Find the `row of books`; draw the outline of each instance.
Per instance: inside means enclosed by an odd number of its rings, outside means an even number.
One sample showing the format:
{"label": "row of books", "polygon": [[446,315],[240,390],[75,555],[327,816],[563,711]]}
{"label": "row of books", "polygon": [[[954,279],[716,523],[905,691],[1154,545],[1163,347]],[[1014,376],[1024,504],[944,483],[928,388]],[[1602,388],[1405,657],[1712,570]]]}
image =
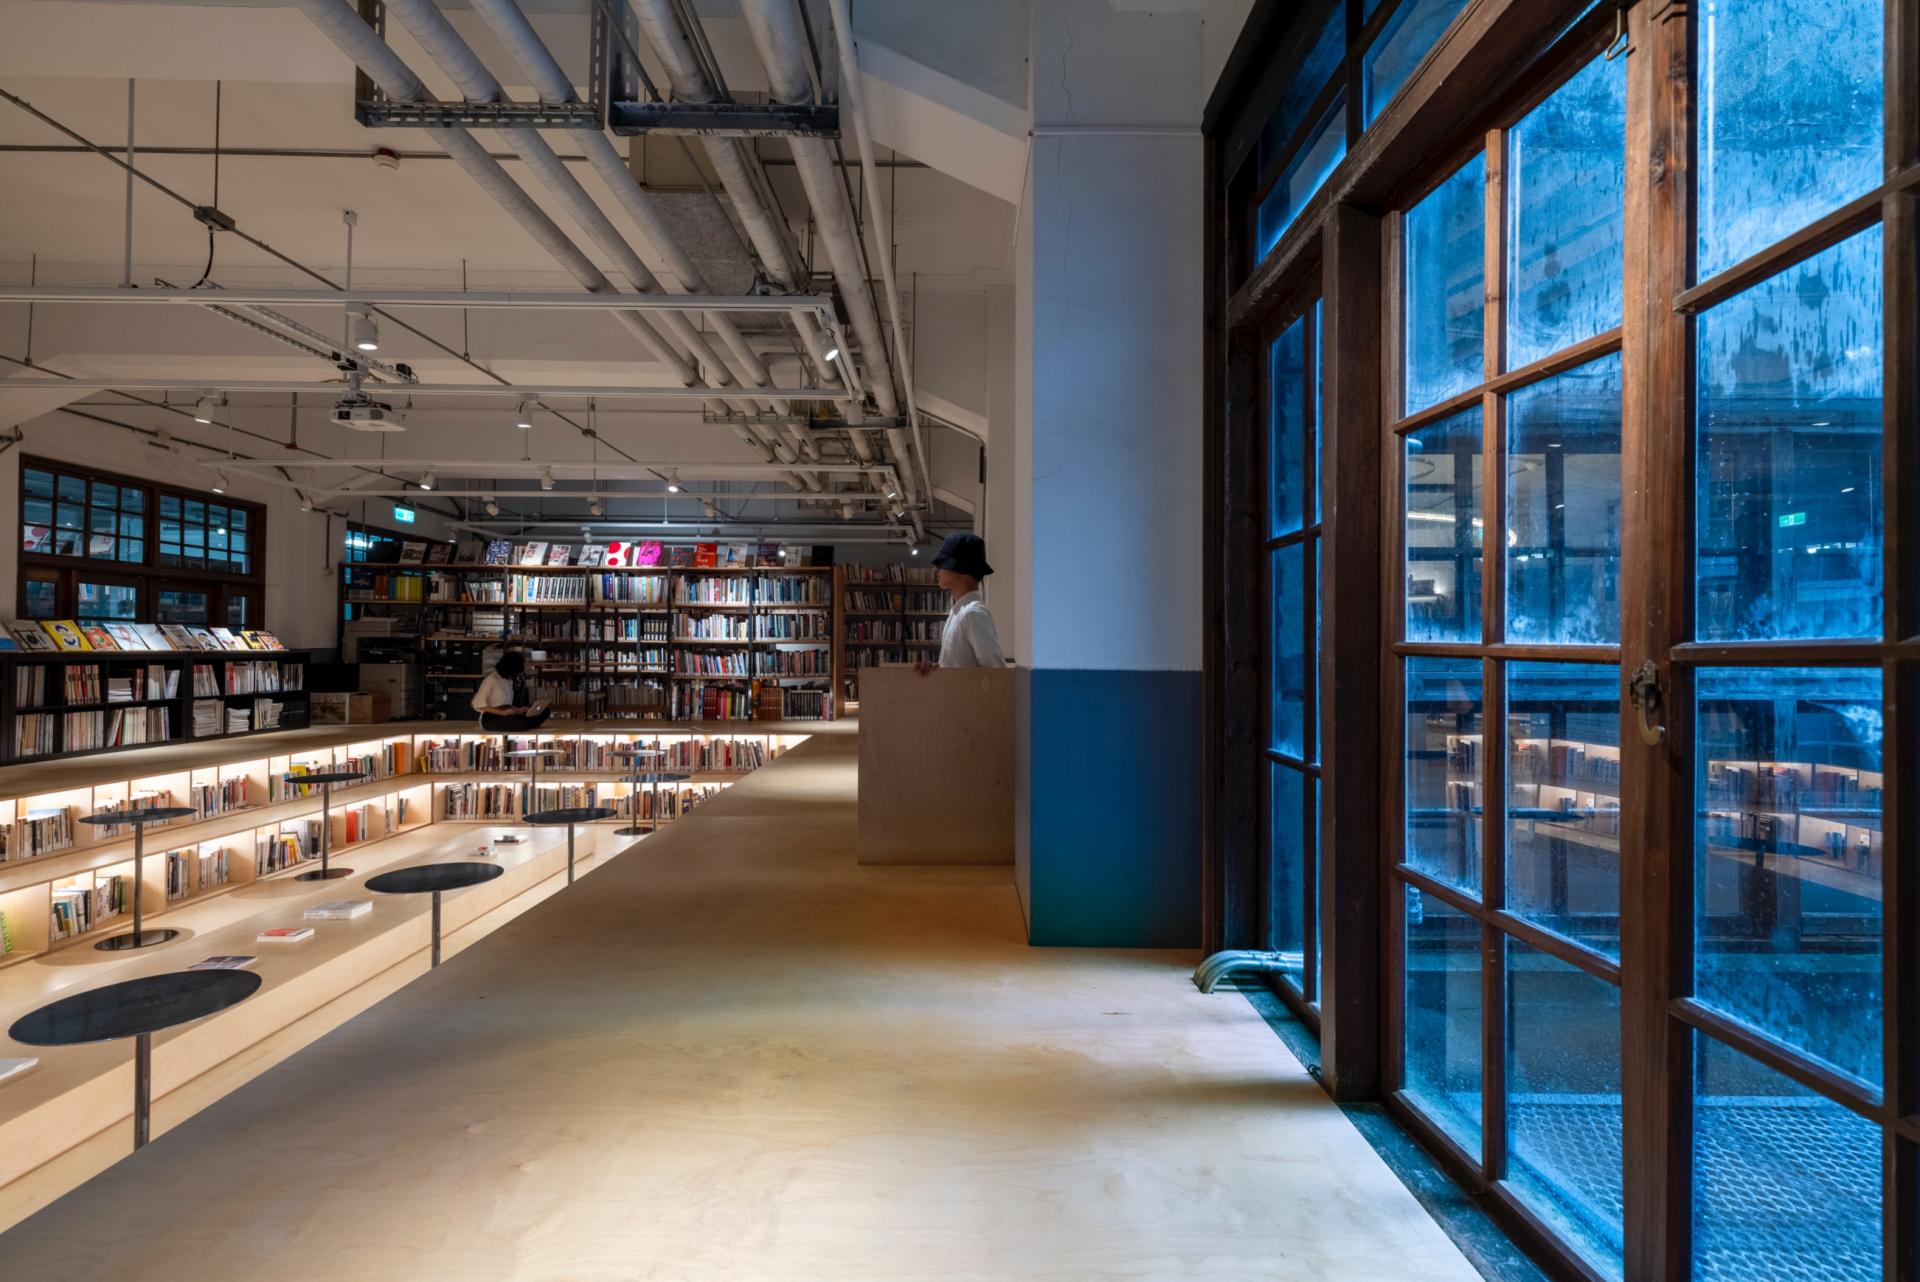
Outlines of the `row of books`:
{"label": "row of books", "polygon": [[756,602],[763,604],[806,604],[827,607],[831,605],[832,585],[830,577],[819,575],[797,576],[760,576],[755,579],[754,594]]}
{"label": "row of books", "polygon": [[699,682],[679,684],[672,693],[672,718],[676,720],[700,720],[713,721],[750,719],[752,715],[751,692],[743,685],[724,685]]}
{"label": "row of books", "polygon": [[71,938],[85,933],[128,910],[129,877],[116,874],[96,879],[93,883],[56,887],[51,893],[51,937],[56,940]]}
{"label": "row of books", "polygon": [[901,609],[898,596],[891,593],[877,591],[849,589],[846,593],[846,609],[857,612],[894,613]]}
{"label": "row of books", "polygon": [[237,630],[196,625],[120,623],[85,624],[68,620],[15,620],[5,623],[6,636],[0,638],[0,651],[69,652],[131,652],[284,650],[275,634],[264,630]]}
{"label": "row of books", "polygon": [[742,650],[724,653],[696,651],[681,649],[674,651],[674,672],[685,675],[747,676],[746,655]]}
{"label": "row of books", "polygon": [[846,639],[851,642],[883,643],[898,644],[908,642],[936,643],[941,639],[943,628],[942,620],[856,620],[848,623]]}
{"label": "row of books", "polygon": [[1711,803],[1763,806],[1787,812],[1801,807],[1880,809],[1884,792],[1877,774],[1863,779],[1859,772],[1794,763],[1771,763],[1737,764],[1709,761],[1706,783],[1707,802]]}
{"label": "row of books", "polygon": [[680,616],[677,639],[685,641],[718,640],[737,640],[744,641],[749,639],[749,620],[744,616],[715,614],[699,616]]}
{"label": "row of books", "polygon": [[29,859],[72,848],[77,838],[77,820],[70,806],[43,810],[29,810],[9,824],[0,825],[0,863]]}
{"label": "row of books", "polygon": [[824,720],[830,715],[832,692],[822,689],[801,688],[780,690],[781,706],[778,713],[780,718],[794,720]]}
{"label": "row of books", "polygon": [[742,576],[721,576],[712,578],[686,577],[680,578],[676,601],[682,604],[703,604],[748,605],[752,603],[752,585]]}
{"label": "row of books", "polygon": [[797,641],[829,641],[831,637],[827,614],[822,613],[792,612],[777,612],[757,616],[754,623],[755,639]]}
{"label": "row of books", "polygon": [[[81,747],[118,746],[133,746],[168,742],[172,737],[172,709],[168,707],[114,709],[106,714],[106,723],[103,743],[76,743],[70,739],[66,745],[68,751]],[[85,713],[76,715],[99,718],[101,713]]]}
{"label": "row of books", "polygon": [[194,784],[189,790],[189,801],[199,819],[246,810],[253,807],[252,780],[248,775],[239,775],[231,778]]}
{"label": "row of books", "polygon": [[659,575],[615,574],[602,573],[588,576],[591,599],[596,602],[621,604],[664,605],[667,599],[667,578]]}
{"label": "row of books", "polygon": [[616,649],[602,649],[595,647],[587,647],[580,652],[579,659],[583,664],[613,668],[628,671],[666,671],[668,664],[668,651],[660,648]]}
{"label": "row of books", "polygon": [[212,850],[188,850],[169,852],[166,857],[166,898],[170,901],[177,901],[229,884],[232,871],[232,858],[229,848],[219,847]]}
{"label": "row of books", "polygon": [[663,565],[679,568],[705,568],[725,566],[801,566],[809,563],[808,549],[802,546],[783,547],[773,544],[733,544],[703,543],[665,547],[657,541],[592,543],[583,545],[577,558],[571,545],[536,541],[517,545],[504,538],[489,541],[484,554],[485,565],[548,566],[578,565],[589,568],[650,568]]}
{"label": "row of books", "polygon": [[232,662],[225,666],[224,693],[232,695],[266,693],[297,692],[304,689],[304,664],[296,662]]}
{"label": "row of books", "polygon": [[929,566],[906,566],[898,564],[888,564],[879,566],[851,565],[845,566],[845,579],[848,584],[866,583],[906,584],[910,583],[931,584],[937,582],[936,570]]}
{"label": "row of books", "polygon": [[1732,812],[1709,810],[1705,825],[1708,841],[1720,843],[1740,842],[1747,847],[1767,853],[1813,859],[1866,872],[1877,867],[1878,833],[1874,828],[1834,824],[1766,812]]}
{"label": "row of books", "polygon": [[350,566],[347,578],[347,597],[348,601],[413,603],[426,601],[427,596],[427,582],[417,574],[385,573],[365,570]]}
{"label": "row of books", "polygon": [[1511,752],[1509,768],[1511,778],[1516,782],[1545,782],[1584,783],[1617,788],[1620,782],[1620,762],[1617,752],[1591,751],[1587,745],[1571,741],[1516,741]]}
{"label": "row of books", "polygon": [[831,651],[813,647],[811,649],[771,650],[758,652],[755,659],[755,672],[760,675],[789,676],[831,676]]}
{"label": "row of books", "polygon": [[529,575],[515,574],[509,580],[508,602],[514,604],[585,605],[587,598],[587,584],[584,576]]}
{"label": "row of books", "polygon": [[847,650],[844,665],[847,669],[868,668],[914,662],[916,656],[902,646],[897,648],[865,647]]}

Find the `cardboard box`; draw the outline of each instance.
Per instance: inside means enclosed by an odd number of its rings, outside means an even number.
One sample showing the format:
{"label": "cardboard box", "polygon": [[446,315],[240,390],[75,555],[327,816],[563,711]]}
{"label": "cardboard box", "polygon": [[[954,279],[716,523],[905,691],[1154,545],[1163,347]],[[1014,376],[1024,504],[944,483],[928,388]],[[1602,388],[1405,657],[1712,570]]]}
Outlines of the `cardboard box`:
{"label": "cardboard box", "polygon": [[363,724],[385,723],[391,719],[390,697],[383,691],[345,693],[314,693],[310,695],[310,725]]}

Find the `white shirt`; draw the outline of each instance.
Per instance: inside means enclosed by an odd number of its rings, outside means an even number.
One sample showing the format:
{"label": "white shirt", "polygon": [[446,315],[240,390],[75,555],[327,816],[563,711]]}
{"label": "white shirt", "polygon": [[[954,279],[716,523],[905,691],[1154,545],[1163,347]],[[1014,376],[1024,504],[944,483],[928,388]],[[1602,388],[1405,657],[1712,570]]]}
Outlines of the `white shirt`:
{"label": "white shirt", "polygon": [[481,681],[472,698],[472,706],[477,714],[483,709],[513,706],[513,693],[511,681],[496,671],[488,671]]}
{"label": "white shirt", "polygon": [[980,592],[976,590],[961,597],[951,607],[943,629],[939,663],[940,668],[1004,667],[1004,658],[993,620]]}

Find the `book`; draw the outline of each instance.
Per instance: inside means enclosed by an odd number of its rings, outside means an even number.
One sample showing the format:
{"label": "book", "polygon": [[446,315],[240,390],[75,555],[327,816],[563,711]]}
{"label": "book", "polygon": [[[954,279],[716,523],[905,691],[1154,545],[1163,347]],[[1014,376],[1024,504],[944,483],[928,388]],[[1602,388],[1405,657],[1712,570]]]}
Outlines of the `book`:
{"label": "book", "polygon": [[600,545],[588,544],[583,546],[578,564],[584,567],[597,567],[602,565],[606,549]]}
{"label": "book", "polygon": [[193,640],[193,647],[205,651],[217,651],[222,649],[221,643],[209,628],[199,625],[191,625],[187,628]]}
{"label": "book", "polygon": [[52,651],[56,648],[53,640],[36,620],[15,620],[7,623],[7,630],[23,651],[42,652]]}
{"label": "book", "polygon": [[604,557],[601,564],[611,568],[623,568],[630,564],[630,554],[634,545],[623,541],[611,541],[606,545]]}
{"label": "book", "polygon": [[636,567],[653,567],[662,564],[663,548],[658,541],[650,540],[631,545],[630,564]]}
{"label": "book", "polygon": [[407,541],[403,543],[399,560],[399,564],[424,564],[426,551],[426,544],[418,541]]}
{"label": "book", "polygon": [[247,648],[244,642],[229,629],[224,627],[213,627],[208,629],[220,649],[227,650],[243,650]]}
{"label": "book", "polygon": [[494,539],[489,541],[486,548],[484,564],[493,565],[507,565],[511,563],[512,544],[510,540],[502,539]]}
{"label": "book", "polygon": [[569,564],[571,559],[571,545],[563,544],[554,544],[550,546],[547,564],[553,566],[565,566]]}
{"label": "book", "polygon": [[81,630],[86,639],[91,650],[103,652],[114,652],[120,649],[118,643],[103,625],[83,625]]}
{"label": "book", "polygon": [[748,561],[748,550],[741,545],[729,544],[723,550],[723,555],[720,563],[730,567],[738,567],[745,566]]}
{"label": "book", "polygon": [[323,903],[307,909],[304,914],[305,919],[310,921],[323,920],[351,920],[370,914],[372,907],[371,900],[338,900]]}
{"label": "book", "polygon": [[259,932],[256,938],[258,942],[281,943],[299,942],[315,935],[315,928],[303,926],[289,926],[273,928]]}
{"label": "book", "polygon": [[160,624],[159,628],[164,638],[172,649],[186,651],[197,650],[199,646],[186,626],[175,624]]}
{"label": "book", "polygon": [[528,543],[521,548],[518,559],[518,564],[525,566],[538,566],[544,564],[547,552],[548,544],[542,541]]}
{"label": "book", "polygon": [[686,545],[677,545],[668,550],[668,563],[671,568],[692,568],[695,560],[695,552],[693,547]]}
{"label": "book", "polygon": [[141,648],[152,651],[162,651],[174,648],[157,625],[144,623],[132,625],[141,639],[142,644]]}
{"label": "book", "polygon": [[10,635],[0,630],[0,652],[16,652],[21,648],[18,642]]}
{"label": "book", "polygon": [[189,971],[208,970],[238,970],[250,968],[258,958],[252,955],[217,955],[206,958],[187,967]]}
{"label": "book", "polygon": [[24,1058],[0,1058],[0,1084],[23,1075],[36,1066],[39,1062],[37,1058],[28,1057]]}
{"label": "book", "polygon": [[257,639],[259,649],[274,651],[284,651],[285,647],[276,634],[268,630],[260,629],[251,634]]}
{"label": "book", "polygon": [[699,543],[695,545],[693,563],[696,568],[712,568],[718,564],[718,545],[713,543]]}
{"label": "book", "polygon": [[135,651],[149,649],[148,645],[136,626],[130,623],[109,623],[103,626],[118,648],[124,651]]}
{"label": "book", "polygon": [[426,564],[447,564],[451,563],[454,546],[450,543],[435,543],[429,546],[426,560]]}
{"label": "book", "polygon": [[49,636],[53,639],[55,648],[62,651],[75,652],[87,651],[91,648],[78,624],[71,620],[46,621],[43,625]]}

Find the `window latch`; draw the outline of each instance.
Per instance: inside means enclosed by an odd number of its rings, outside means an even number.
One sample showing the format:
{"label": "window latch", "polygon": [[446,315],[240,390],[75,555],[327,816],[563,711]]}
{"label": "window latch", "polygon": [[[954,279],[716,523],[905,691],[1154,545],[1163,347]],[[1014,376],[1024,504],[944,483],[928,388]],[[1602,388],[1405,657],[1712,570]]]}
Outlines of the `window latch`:
{"label": "window latch", "polygon": [[1642,742],[1649,746],[1658,746],[1664,740],[1665,728],[1659,718],[1662,708],[1662,700],[1659,669],[1652,660],[1646,660],[1638,667],[1629,683],[1629,698],[1639,714],[1638,728]]}

